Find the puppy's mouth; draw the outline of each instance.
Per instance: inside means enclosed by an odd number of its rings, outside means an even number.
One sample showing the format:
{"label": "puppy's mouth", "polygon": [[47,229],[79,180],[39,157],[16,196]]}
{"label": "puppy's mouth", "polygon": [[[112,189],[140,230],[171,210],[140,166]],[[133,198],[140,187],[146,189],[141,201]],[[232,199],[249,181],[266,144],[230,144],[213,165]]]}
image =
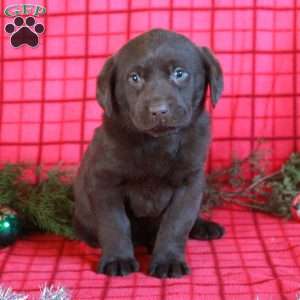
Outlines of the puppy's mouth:
{"label": "puppy's mouth", "polygon": [[148,130],[148,133],[155,137],[157,136],[166,135],[174,133],[178,131],[178,127],[168,126],[160,125],[158,125]]}

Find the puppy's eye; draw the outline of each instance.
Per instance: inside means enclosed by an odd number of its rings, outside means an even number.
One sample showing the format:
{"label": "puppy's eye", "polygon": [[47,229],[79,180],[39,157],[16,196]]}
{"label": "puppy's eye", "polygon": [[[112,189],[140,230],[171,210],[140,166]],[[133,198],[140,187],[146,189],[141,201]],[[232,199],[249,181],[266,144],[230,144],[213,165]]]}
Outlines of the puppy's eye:
{"label": "puppy's eye", "polygon": [[171,76],[173,80],[177,81],[179,82],[184,80],[187,79],[188,75],[188,73],[182,68],[178,68],[180,67],[176,68],[173,72]]}
{"label": "puppy's eye", "polygon": [[134,72],[133,72],[129,74],[129,82],[133,83],[134,84],[139,83],[141,80],[141,78],[138,73]]}

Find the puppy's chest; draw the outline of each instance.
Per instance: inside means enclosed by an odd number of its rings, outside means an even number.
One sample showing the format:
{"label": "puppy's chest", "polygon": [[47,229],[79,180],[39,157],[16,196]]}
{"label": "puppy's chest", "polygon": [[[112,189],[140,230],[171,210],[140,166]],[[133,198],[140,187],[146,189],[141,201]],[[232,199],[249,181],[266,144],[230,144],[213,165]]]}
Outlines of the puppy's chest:
{"label": "puppy's chest", "polygon": [[179,153],[178,145],[169,145],[165,147],[158,147],[157,145],[153,145],[149,144],[151,145],[144,146],[140,148],[135,152],[133,156],[132,167],[135,168],[136,173],[135,175],[139,174],[144,177],[156,177],[160,178],[163,177],[170,172],[170,170],[177,166],[176,165],[179,159]]}
{"label": "puppy's chest", "polygon": [[176,145],[172,145],[168,147],[162,148],[149,145],[146,147],[140,148],[134,159],[133,169],[134,171],[131,175],[126,184],[126,194],[131,208],[134,214],[138,217],[155,217],[159,216],[169,203],[171,201],[173,190],[169,182],[173,172],[176,168],[177,162],[179,158]]}
{"label": "puppy's chest", "polygon": [[135,181],[128,182],[125,187],[127,200],[130,208],[136,217],[158,217],[167,206],[171,200],[173,193],[173,189],[169,185],[162,181],[157,178],[144,178],[143,180]]}

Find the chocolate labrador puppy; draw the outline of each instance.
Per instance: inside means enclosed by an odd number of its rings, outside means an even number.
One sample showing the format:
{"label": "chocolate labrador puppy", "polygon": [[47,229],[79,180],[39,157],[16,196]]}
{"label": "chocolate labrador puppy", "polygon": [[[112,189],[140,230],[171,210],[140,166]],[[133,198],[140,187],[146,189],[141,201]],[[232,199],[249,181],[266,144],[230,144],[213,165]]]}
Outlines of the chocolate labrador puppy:
{"label": "chocolate labrador puppy", "polygon": [[145,245],[152,253],[152,259],[149,270],[150,274],[157,277],[181,277],[189,272],[184,256],[185,245],[188,238],[207,240],[220,238],[225,233],[221,226],[213,222],[206,221],[198,217],[205,182],[204,165],[210,140],[210,122],[204,107],[207,87],[209,84],[213,106],[217,103],[223,88],[223,77],[221,68],[217,60],[206,47],[199,48],[182,35],[164,30],[152,30],[130,41],[115,55],[106,61],[97,83],[97,98],[105,113],[102,125],[95,130],[92,141],[87,150],[80,167],[74,185],[75,199],[74,226],[78,236],[90,245],[102,248],[102,256],[97,271],[109,275],[125,275],[138,270],[139,266],[134,255],[134,245]]}

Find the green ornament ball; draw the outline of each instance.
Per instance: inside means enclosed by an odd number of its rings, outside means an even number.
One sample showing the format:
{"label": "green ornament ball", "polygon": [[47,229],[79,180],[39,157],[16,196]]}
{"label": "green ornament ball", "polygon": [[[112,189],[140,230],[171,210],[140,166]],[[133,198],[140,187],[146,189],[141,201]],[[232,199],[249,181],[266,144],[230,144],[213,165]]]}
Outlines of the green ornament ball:
{"label": "green ornament ball", "polygon": [[2,207],[4,206],[0,207],[0,247],[5,247],[10,245],[14,243],[17,239],[20,233],[21,227],[20,221],[18,216],[16,212],[8,207]]}

